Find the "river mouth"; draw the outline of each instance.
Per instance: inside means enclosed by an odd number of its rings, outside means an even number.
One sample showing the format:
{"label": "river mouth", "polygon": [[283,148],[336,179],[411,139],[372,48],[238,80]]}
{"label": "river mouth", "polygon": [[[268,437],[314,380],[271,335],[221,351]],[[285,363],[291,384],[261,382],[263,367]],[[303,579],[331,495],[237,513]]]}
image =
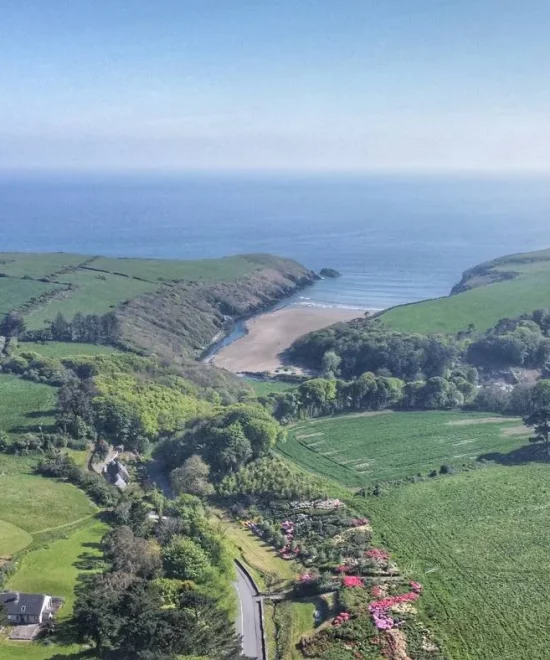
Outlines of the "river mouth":
{"label": "river mouth", "polygon": [[221,341],[210,355],[209,361],[216,366],[239,375],[283,378],[308,375],[297,366],[287,364],[284,355],[287,349],[301,336],[337,323],[349,321],[363,316],[366,310],[330,307],[310,307],[295,305],[286,305],[261,314],[242,322],[244,326],[237,329],[232,335],[225,338],[225,342]]}

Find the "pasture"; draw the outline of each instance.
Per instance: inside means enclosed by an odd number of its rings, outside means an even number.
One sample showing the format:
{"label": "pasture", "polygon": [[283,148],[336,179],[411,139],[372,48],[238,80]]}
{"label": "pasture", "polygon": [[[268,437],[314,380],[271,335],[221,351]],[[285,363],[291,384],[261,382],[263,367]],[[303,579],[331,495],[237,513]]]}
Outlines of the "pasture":
{"label": "pasture", "polygon": [[37,459],[0,454],[0,488],[2,495],[0,499],[0,530],[9,533],[1,536],[1,555],[5,556],[13,554],[29,544],[34,538],[42,533],[65,527],[94,515],[97,510],[84,493],[74,486],[33,474],[32,467]]}
{"label": "pasture", "polygon": [[518,418],[501,417],[478,413],[430,411],[426,412],[389,412],[354,414],[299,423],[290,430],[286,441],[278,446],[278,451],[307,470],[333,479],[348,487],[369,486],[381,481],[397,480],[437,470],[444,464],[457,467],[476,460],[480,455],[496,451],[506,453],[525,444],[528,432]]}
{"label": "pasture", "polygon": [[423,617],[443,643],[446,656],[455,660],[544,660],[549,657],[550,639],[550,584],[546,578],[550,570],[550,527],[548,523],[550,508],[550,464],[543,457],[542,462],[520,465],[500,466],[402,486],[378,497],[354,500],[354,505],[371,518],[376,535],[381,543],[390,549],[400,568],[425,585],[424,594],[419,604]]}
{"label": "pasture", "polygon": [[0,429],[14,435],[18,435],[35,430],[40,426],[45,430],[55,422],[53,414],[56,403],[56,389],[48,385],[26,380],[7,374],[0,374]]}
{"label": "pasture", "polygon": [[479,286],[455,295],[391,309],[381,315],[381,319],[392,329],[403,332],[427,334],[434,333],[456,333],[467,328],[471,322],[479,332],[494,326],[501,318],[516,318],[522,314],[550,306],[550,263],[548,250],[498,260],[488,265],[493,273],[506,272],[517,272],[518,277],[488,284],[481,282]]}
{"label": "pasture", "polygon": [[51,342],[20,342],[17,346],[16,353],[34,352],[44,357],[48,357],[61,359],[78,356],[89,356],[117,354],[121,352],[111,346],[81,343],[63,342],[49,341]]}

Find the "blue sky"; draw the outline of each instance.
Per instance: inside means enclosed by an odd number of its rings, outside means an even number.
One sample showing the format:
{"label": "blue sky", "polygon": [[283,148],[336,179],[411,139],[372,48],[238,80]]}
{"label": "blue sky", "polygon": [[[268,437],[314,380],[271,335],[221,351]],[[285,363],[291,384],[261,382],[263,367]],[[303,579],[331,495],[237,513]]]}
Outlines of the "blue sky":
{"label": "blue sky", "polygon": [[0,167],[43,169],[217,169],[377,170],[550,170],[550,1],[541,0],[0,0]]}

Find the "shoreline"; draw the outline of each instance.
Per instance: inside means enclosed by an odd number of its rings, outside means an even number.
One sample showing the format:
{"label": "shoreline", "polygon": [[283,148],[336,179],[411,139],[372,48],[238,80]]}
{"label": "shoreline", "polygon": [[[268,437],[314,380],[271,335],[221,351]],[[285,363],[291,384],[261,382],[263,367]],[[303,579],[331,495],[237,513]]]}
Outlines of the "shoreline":
{"label": "shoreline", "polygon": [[242,335],[230,343],[220,347],[208,360],[211,364],[237,374],[248,373],[279,375],[301,374],[300,370],[294,367],[290,368],[282,363],[281,355],[298,338],[308,333],[337,323],[362,317],[369,310],[331,307],[303,307],[290,305],[252,317],[244,323]]}

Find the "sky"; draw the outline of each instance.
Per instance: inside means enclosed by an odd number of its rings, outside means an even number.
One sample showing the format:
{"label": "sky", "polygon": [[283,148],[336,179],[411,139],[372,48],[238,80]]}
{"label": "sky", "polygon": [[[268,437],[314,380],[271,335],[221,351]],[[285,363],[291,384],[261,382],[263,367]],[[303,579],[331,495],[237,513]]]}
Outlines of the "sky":
{"label": "sky", "polygon": [[0,0],[0,169],[182,170],[465,171],[550,171],[550,2],[546,0]]}

